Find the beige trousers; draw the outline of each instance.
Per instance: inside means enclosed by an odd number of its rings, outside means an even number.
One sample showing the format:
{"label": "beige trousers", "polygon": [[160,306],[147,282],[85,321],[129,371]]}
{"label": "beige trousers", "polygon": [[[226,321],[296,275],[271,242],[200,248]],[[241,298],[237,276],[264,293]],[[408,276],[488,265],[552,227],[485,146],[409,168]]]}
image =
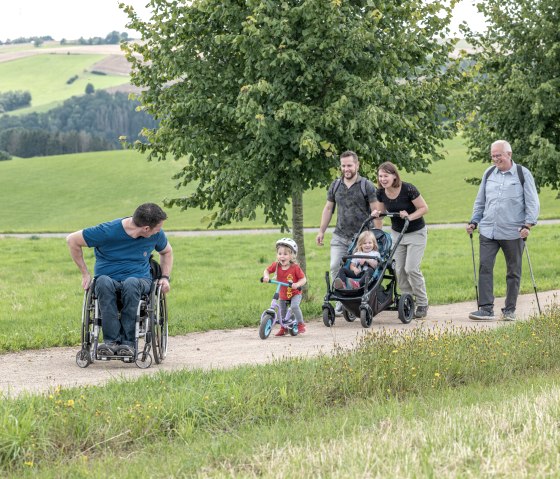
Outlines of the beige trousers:
{"label": "beige trousers", "polygon": [[[428,306],[428,299],[424,277],[420,269],[420,265],[422,260],[427,243],[427,226],[422,229],[411,233],[405,233],[400,243],[395,252],[394,258],[396,266],[395,272],[397,277],[397,283],[401,294],[406,293],[412,294],[415,300],[417,306]],[[396,243],[399,233],[391,230],[392,241],[394,245]]]}

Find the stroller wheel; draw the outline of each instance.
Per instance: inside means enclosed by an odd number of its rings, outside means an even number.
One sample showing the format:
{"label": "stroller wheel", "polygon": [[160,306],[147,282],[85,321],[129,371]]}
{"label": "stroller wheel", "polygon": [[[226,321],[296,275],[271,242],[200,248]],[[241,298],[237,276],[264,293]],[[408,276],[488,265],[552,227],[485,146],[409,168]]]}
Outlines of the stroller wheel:
{"label": "stroller wheel", "polygon": [[344,318],[347,322],[351,322],[355,321],[356,317],[355,315],[351,313],[343,307],[342,312]]}
{"label": "stroller wheel", "polygon": [[413,318],[414,314],[414,302],[413,297],[408,293],[404,293],[406,294],[401,295],[398,301],[398,316],[401,321],[405,324],[410,323]]}
{"label": "stroller wheel", "polygon": [[371,309],[369,306],[365,306],[360,308],[360,319],[361,323],[364,328],[370,328],[372,324],[372,321],[373,317]]}
{"label": "stroller wheel", "polygon": [[322,310],[323,314],[323,320],[324,324],[326,327],[330,327],[334,325],[335,320],[335,316],[334,309],[330,305],[328,306],[324,306]]}

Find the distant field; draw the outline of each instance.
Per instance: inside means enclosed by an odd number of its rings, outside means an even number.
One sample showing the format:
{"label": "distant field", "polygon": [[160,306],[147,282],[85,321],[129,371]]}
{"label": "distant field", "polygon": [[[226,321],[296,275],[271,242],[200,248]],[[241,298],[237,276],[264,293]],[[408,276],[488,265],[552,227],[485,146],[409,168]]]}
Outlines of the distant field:
{"label": "distant field", "polygon": [[[91,66],[108,56],[103,54],[38,54],[8,61],[0,61],[0,92],[19,90],[29,91],[32,96],[32,107],[19,110],[13,114],[25,114],[33,112],[43,112],[61,103],[72,96],[83,95],[87,84],[91,83],[96,90],[108,88],[128,83],[128,77],[120,75],[101,75],[91,74]],[[79,77],[72,84],[66,84],[67,80],[76,75]]]}
{"label": "distant field", "polygon": [[[161,203],[164,198],[171,198],[188,194],[194,187],[175,189],[177,181],[170,178],[184,165],[180,161],[148,162],[140,154],[130,151],[110,151],[4,161],[0,162],[0,204],[4,205],[0,223],[0,232],[68,232],[105,220],[131,214],[136,205],[148,201]],[[468,221],[478,187],[465,183],[464,177],[481,177],[486,165],[467,162],[465,149],[461,140],[457,139],[446,143],[447,159],[432,165],[432,174],[402,175],[404,180],[414,183],[425,197],[430,209],[426,219],[429,223],[451,223]],[[182,212],[177,209],[170,209],[166,230],[203,230],[207,228],[207,212],[198,210]],[[304,199],[304,226],[317,228],[326,198],[326,188],[306,192]],[[560,201],[555,200],[556,192],[545,190],[541,192],[541,219],[560,218]],[[271,224],[265,223],[261,214],[256,221],[232,225],[227,228],[275,228]]]}

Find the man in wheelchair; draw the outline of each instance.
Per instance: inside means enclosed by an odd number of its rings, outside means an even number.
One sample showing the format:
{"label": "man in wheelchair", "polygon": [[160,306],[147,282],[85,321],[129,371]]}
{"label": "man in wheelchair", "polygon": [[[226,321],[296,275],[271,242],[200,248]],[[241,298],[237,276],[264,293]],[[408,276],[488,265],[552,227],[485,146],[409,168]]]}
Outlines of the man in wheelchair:
{"label": "man in wheelchair", "polygon": [[[173,252],[162,227],[168,215],[155,203],[146,203],[139,206],[131,217],[120,218],[72,233],[66,237],[71,256],[82,274],[82,286],[86,291],[93,280],[84,260],[83,247],[93,247],[96,260],[94,271],[95,280],[94,293],[98,300],[100,316],[102,320],[103,342],[98,345],[97,352],[100,356],[135,357],[135,330],[138,305],[143,295],[149,295],[152,283],[150,264],[151,253],[155,250],[160,254],[161,276],[158,281],[164,294],[170,290],[169,282],[173,263]],[[118,298],[122,306],[119,317]]]}

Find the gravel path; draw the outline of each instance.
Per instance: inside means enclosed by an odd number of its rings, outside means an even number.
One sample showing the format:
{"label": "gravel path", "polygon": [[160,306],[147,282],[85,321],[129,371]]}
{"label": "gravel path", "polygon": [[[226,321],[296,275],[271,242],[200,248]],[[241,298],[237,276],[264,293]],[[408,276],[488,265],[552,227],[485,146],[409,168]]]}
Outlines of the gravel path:
{"label": "gravel path", "polygon": [[[170,337],[168,355],[163,363],[144,370],[138,368],[133,364],[126,364],[120,361],[95,362],[86,369],[79,369],[75,362],[75,356],[80,347],[51,348],[2,355],[3,372],[0,381],[0,392],[10,397],[14,397],[25,392],[32,393],[45,393],[58,386],[67,387],[86,385],[99,385],[111,380],[130,379],[160,371],[201,368],[206,370],[228,368],[243,364],[260,364],[283,358],[312,357],[322,353],[329,354],[336,348],[352,348],[360,337],[373,331],[388,330],[398,333],[416,328],[453,328],[474,329],[493,328],[512,324],[501,321],[481,322],[470,321],[467,316],[475,307],[473,301],[430,307],[428,318],[421,321],[415,320],[407,326],[399,322],[396,312],[385,311],[376,316],[371,329],[363,329],[359,320],[349,324],[342,318],[337,318],[334,327],[328,328],[324,326],[321,317],[307,320],[307,332],[298,336],[270,337],[263,341],[258,337],[258,326],[236,330],[221,330]],[[520,296],[518,303],[518,316],[524,320],[538,312],[534,294]],[[560,290],[539,293],[541,308],[559,301]],[[496,300],[496,311],[503,305],[503,297]]]}

